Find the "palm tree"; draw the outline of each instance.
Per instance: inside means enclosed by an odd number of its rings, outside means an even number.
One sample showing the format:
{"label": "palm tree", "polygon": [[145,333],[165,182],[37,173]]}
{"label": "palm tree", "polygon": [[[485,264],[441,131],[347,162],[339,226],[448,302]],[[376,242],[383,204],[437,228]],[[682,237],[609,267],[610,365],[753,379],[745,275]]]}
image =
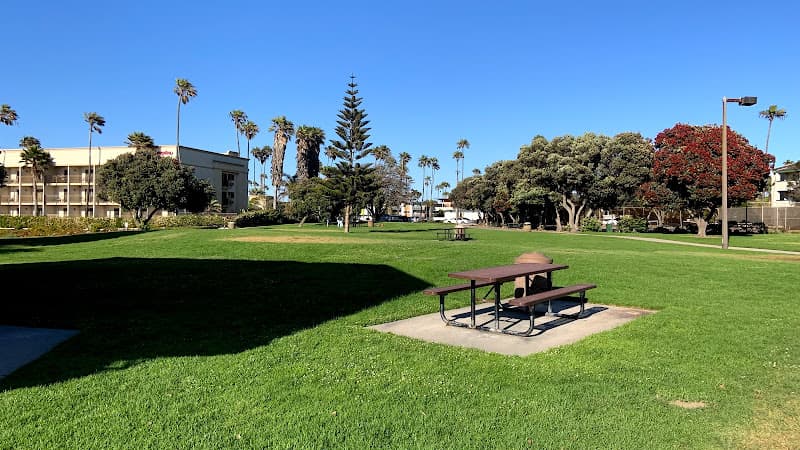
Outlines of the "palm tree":
{"label": "palm tree", "polygon": [[337,159],[337,154],[336,149],[332,146],[327,146],[325,149],[325,154],[328,159],[328,165],[329,165],[334,161]]}
{"label": "palm tree", "polygon": [[41,176],[43,180],[43,190],[42,199],[44,205],[44,193],[46,189],[46,181],[44,177],[48,169],[54,165],[54,161],[50,153],[43,150],[40,146],[36,138],[26,137],[33,140],[25,141],[25,137],[20,143],[23,148],[20,162],[23,163],[23,167],[30,167],[32,172],[33,192],[33,198],[34,204],[33,213],[34,217],[38,215],[38,205],[37,200],[38,194],[37,181]]}
{"label": "palm tree", "polygon": [[151,149],[156,148],[152,137],[142,132],[137,131],[129,134],[125,142],[129,147],[133,147],[137,150]]}
{"label": "palm tree", "polygon": [[176,159],[180,164],[180,114],[181,104],[187,104],[191,98],[197,96],[197,91],[193,84],[186,79],[178,78],[176,80],[176,84],[173,91],[178,97],[177,112],[176,135]]}
{"label": "palm tree", "polygon": [[[247,141],[247,146],[248,164],[249,166],[250,154],[251,156],[250,147],[250,141],[260,132],[258,125],[252,121],[249,120],[241,126],[241,130],[242,134],[246,137]],[[253,181],[255,184],[255,158],[253,161]]]}
{"label": "palm tree", "polygon": [[768,148],[771,129],[772,124],[774,119],[777,118],[782,120],[786,118],[787,113],[785,109],[780,109],[775,105],[770,105],[768,109],[759,112],[759,116],[768,120],[769,122],[767,137],[766,138],[765,153],[768,153]]}
{"label": "palm tree", "polygon": [[[457,143],[457,148],[460,152],[460,157],[459,157],[462,166],[461,170],[462,178],[463,180],[463,175],[464,171],[463,167],[464,161],[464,154],[463,149],[469,149],[470,145],[469,140],[461,138]],[[456,184],[460,181],[457,177]],[[454,156],[455,158],[455,153]],[[458,160],[457,163],[458,165]]]}
{"label": "palm tree", "polygon": [[456,180],[455,178],[456,185],[460,180],[460,161],[464,158],[464,154],[462,151],[458,150],[453,153],[452,157],[456,162]]}
{"label": "palm tree", "polygon": [[429,165],[431,168],[431,182],[429,187],[430,191],[430,199],[433,205],[434,204],[433,195],[433,189],[435,182],[435,175],[436,171],[440,170],[440,167],[438,159],[439,158],[433,157],[429,161]]}
{"label": "palm tree", "polygon": [[[2,104],[0,107],[0,124],[10,126],[15,124],[18,119],[18,116],[15,110],[11,108],[8,104]],[[4,184],[6,173],[4,165],[4,162],[0,164],[0,187]]]}
{"label": "palm tree", "polygon": [[435,188],[437,192],[437,196],[440,196],[442,192],[446,190],[451,186],[449,182],[444,181],[436,185]]}
{"label": "palm tree", "polygon": [[230,112],[229,114],[233,122],[235,127],[237,148],[237,155],[240,155],[240,146],[239,135],[243,133],[242,127],[248,120],[246,113],[237,109]]}
{"label": "palm tree", "polygon": [[294,134],[294,124],[284,116],[280,116],[272,119],[272,124],[269,129],[270,132],[274,132],[272,168],[271,172],[272,181],[275,191],[275,195],[273,199],[273,209],[277,209],[278,201],[279,187],[281,186],[283,174],[283,166],[286,147],[288,142]]}
{"label": "palm tree", "polygon": [[432,184],[431,176],[426,176],[423,180],[423,200],[427,205],[427,220],[431,221],[432,215],[432,201],[429,196],[427,201],[424,200],[425,194],[426,189]]}
{"label": "palm tree", "polygon": [[261,181],[260,186],[261,192],[265,194],[265,181],[266,177],[265,168],[266,161],[272,156],[273,151],[272,147],[267,145],[262,147],[255,147],[252,151],[253,156],[261,163],[261,175],[260,179]]}
{"label": "palm tree", "polygon": [[391,156],[391,150],[388,146],[384,145],[378,145],[372,149],[372,154],[376,161],[377,162],[385,163]]}
{"label": "palm tree", "polygon": [[0,122],[4,125],[10,126],[15,124],[18,119],[17,112],[13,109],[7,104],[2,104],[0,107]]}
{"label": "palm tree", "polygon": [[325,134],[323,130],[317,127],[303,125],[297,128],[296,135],[297,153],[296,157],[297,163],[297,180],[301,180],[318,177],[320,168],[319,159],[320,149],[325,140]]}
{"label": "palm tree", "polygon": [[473,176],[477,176],[481,175],[481,173],[480,169],[474,168],[472,171]]}
{"label": "palm tree", "polygon": [[[91,181],[92,185],[92,215],[94,218],[95,212],[95,200],[96,196],[94,195],[96,187],[95,169],[92,160],[92,138],[94,131],[102,135],[102,127],[104,127],[106,122],[104,118],[95,112],[84,113],[84,119],[89,126],[89,168],[92,179]],[[86,216],[88,217],[89,200],[87,195],[86,204]]]}

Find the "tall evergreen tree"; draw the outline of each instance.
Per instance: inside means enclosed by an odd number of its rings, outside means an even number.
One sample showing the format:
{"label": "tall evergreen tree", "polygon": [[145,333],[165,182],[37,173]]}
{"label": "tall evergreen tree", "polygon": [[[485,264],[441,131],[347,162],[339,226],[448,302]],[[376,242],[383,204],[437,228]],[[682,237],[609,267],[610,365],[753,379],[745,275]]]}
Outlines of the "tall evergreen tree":
{"label": "tall evergreen tree", "polygon": [[355,76],[351,76],[351,80],[346,91],[342,108],[339,113],[335,132],[339,139],[330,139],[330,146],[335,157],[341,160],[335,166],[326,168],[327,186],[333,195],[341,199],[344,206],[344,232],[349,232],[350,226],[350,219],[355,208],[364,200],[364,196],[377,189],[377,183],[374,176],[374,169],[370,163],[362,164],[358,161],[370,154],[372,143],[368,142],[370,129],[368,125],[367,114],[364,109],[360,107],[363,100],[358,95],[357,84],[355,80]]}

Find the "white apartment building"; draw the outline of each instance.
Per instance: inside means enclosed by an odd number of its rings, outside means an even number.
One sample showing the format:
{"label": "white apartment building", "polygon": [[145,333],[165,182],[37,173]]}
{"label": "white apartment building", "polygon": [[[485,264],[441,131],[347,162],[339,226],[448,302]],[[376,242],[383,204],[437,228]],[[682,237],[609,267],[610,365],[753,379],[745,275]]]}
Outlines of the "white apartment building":
{"label": "white apartment building", "polygon": [[787,207],[794,206],[795,202],[791,201],[788,196],[789,184],[791,182],[800,183],[800,170],[796,165],[793,164],[775,168],[771,178],[770,198],[771,202],[770,206],[775,207]]}
{"label": "white apartment building", "polygon": [[[108,147],[93,147],[90,152],[88,147],[78,148],[47,148],[55,163],[46,173],[44,183],[37,179],[37,193],[36,202],[40,215],[59,217],[119,217],[125,213],[117,203],[102,200],[95,196],[96,179],[94,175],[100,166],[122,154],[135,152],[135,148],[122,146]],[[248,160],[231,151],[224,154],[182,146],[180,146],[180,158],[182,165],[194,168],[195,177],[209,181],[213,187],[223,212],[236,213],[247,207]],[[22,149],[2,149],[0,159],[5,167],[7,176],[4,187],[0,187],[0,215],[32,215],[34,202],[32,171],[21,162]],[[163,157],[175,157],[176,145],[155,147]]]}

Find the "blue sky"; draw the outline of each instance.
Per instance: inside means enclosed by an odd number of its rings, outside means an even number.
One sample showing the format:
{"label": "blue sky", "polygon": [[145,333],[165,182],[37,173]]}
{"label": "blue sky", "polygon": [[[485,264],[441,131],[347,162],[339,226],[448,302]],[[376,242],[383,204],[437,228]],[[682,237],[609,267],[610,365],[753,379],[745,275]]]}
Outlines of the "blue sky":
{"label": "blue sky", "polygon": [[[181,109],[181,144],[221,152],[235,148],[235,136],[228,112],[242,108],[262,129],[251,145],[272,145],[272,136],[266,130],[272,117],[284,115],[298,125],[317,125],[333,138],[335,122],[350,75],[355,74],[372,127],[371,143],[388,145],[395,155],[405,150],[415,158],[411,176],[421,178],[415,161],[421,154],[438,157],[442,168],[436,179],[453,183],[456,171],[452,155],[460,138],[468,139],[472,146],[464,152],[467,171],[516,156],[518,149],[538,133],[548,138],[568,134],[638,132],[649,138],[677,123],[721,124],[721,97],[758,96],[758,104],[752,107],[728,106],[728,124],[763,150],[769,123],[757,114],[773,103],[789,111],[786,120],[774,122],[769,147],[778,162],[800,159],[800,93],[798,85],[800,7],[793,2],[711,1],[538,2],[532,1],[406,1],[290,2],[248,1],[226,2],[150,1],[93,3],[48,0],[3,3],[0,24],[6,42],[0,55],[0,103],[9,103],[21,116],[17,126],[0,128],[0,147],[14,147],[23,135],[37,136],[45,147],[87,146],[88,136],[82,113],[95,110],[108,120],[102,135],[94,137],[95,146],[121,146],[129,132],[144,131],[161,144],[175,144],[176,95],[172,92],[176,78],[187,78],[197,87],[199,95]],[[294,173],[294,141],[288,148],[285,172]]]}

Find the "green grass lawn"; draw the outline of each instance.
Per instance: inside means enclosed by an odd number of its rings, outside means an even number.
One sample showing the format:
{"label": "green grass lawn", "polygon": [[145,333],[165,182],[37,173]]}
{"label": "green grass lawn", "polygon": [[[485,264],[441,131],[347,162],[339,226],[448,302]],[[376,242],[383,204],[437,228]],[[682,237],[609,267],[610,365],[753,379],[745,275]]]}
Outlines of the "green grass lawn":
{"label": "green grass lawn", "polygon": [[[800,442],[800,314],[795,293],[800,257],[654,243],[587,235],[472,229],[470,242],[438,241],[431,224],[389,224],[379,228],[358,227],[350,235],[314,224],[231,230],[176,230],[78,237],[0,240],[0,273],[7,289],[0,302],[0,324],[80,329],[80,334],[0,382],[0,448],[28,449],[62,448],[399,448],[503,448],[790,448]],[[447,272],[511,263],[520,253],[539,251],[571,267],[556,274],[558,283],[593,282],[589,302],[650,308],[658,312],[567,346],[525,357],[511,357],[414,340],[370,330],[366,326],[438,311],[438,300],[421,293],[427,286],[455,284]],[[468,305],[468,294],[448,297],[448,307]],[[675,402],[702,402],[697,410],[675,406]],[[22,293],[10,295],[12,285]]]}

